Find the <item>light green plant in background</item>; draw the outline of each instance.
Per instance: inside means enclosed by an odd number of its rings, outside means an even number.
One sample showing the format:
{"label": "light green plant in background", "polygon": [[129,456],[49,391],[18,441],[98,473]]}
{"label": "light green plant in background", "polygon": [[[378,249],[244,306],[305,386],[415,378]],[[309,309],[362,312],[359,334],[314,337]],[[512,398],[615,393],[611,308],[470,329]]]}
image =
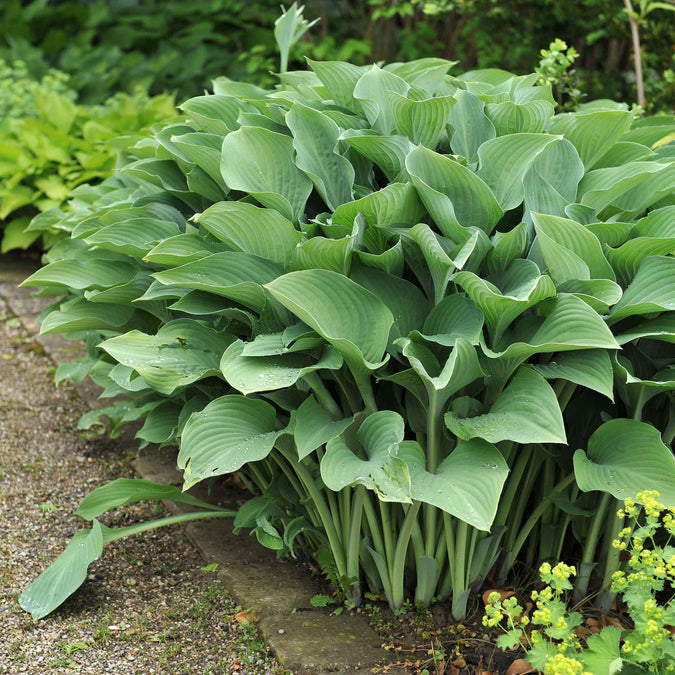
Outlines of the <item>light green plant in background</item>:
{"label": "light green plant in background", "polygon": [[128,151],[154,123],[164,124],[175,115],[173,97],[168,95],[156,96],[117,94],[101,105],[85,107],[75,103],[75,93],[68,85],[68,76],[53,69],[39,81],[33,80],[22,62],[4,63],[0,64],[0,203],[1,251],[5,252],[17,248],[26,248],[42,235],[45,248],[55,241],[55,233],[28,233],[25,228],[37,212],[61,213],[73,189],[83,183],[90,183],[108,177],[118,165],[128,160]]}
{"label": "light green plant in background", "polygon": [[[218,78],[213,92],[184,102],[182,118],[137,144],[146,154],[98,186],[77,188],[72,211],[54,219],[40,216],[27,229],[54,228],[69,235],[47,254],[48,264],[25,282],[58,299],[43,315],[42,332],[67,332],[85,339],[90,353],[83,361],[59,368],[56,378],[92,376],[109,398],[123,393],[129,398],[100,412],[118,424],[143,419],[142,441],[176,446],[185,488],[236,471],[256,495],[238,513],[234,526],[251,529],[262,543],[288,556],[300,550],[315,558],[350,606],[359,604],[364,589],[384,595],[395,610],[409,600],[451,599],[453,616],[464,617],[470,596],[492,568],[503,579],[519,561],[532,565],[559,557],[572,544],[580,549],[579,581],[594,588],[619,567],[611,542],[621,529],[613,503],[647,489],[658,489],[667,505],[675,505],[674,407],[675,146],[666,140],[675,128],[670,118],[640,120],[617,104],[604,102],[576,113],[556,114],[551,88],[537,73],[521,76],[494,69],[452,75],[449,60],[425,59],[380,67],[312,61],[311,70],[282,73],[274,91]],[[48,595],[42,575],[22,596],[22,606],[43,617],[75,589],[66,564],[56,561],[64,586]],[[130,500],[156,497],[152,484],[101,487],[99,509],[79,511],[89,519]],[[108,534],[102,533],[83,560],[76,546],[66,550],[81,568],[99,555]]]}

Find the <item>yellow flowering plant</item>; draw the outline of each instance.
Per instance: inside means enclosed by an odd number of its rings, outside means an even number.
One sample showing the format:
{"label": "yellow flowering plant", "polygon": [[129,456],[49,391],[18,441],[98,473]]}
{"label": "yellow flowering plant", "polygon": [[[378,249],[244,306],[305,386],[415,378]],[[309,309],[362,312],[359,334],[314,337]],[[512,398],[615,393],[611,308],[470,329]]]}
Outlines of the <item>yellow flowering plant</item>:
{"label": "yellow flowering plant", "polygon": [[675,607],[673,589],[675,582],[675,547],[671,543],[675,530],[675,507],[666,507],[658,501],[659,493],[653,490],[637,493],[635,501],[628,497],[618,515],[628,523],[613,543],[614,547],[628,556],[625,570],[618,570],[613,574],[610,593],[620,594],[632,622],[632,628],[622,631],[612,626],[605,626],[600,633],[582,639],[577,628],[585,620],[581,612],[567,609],[566,593],[573,589],[572,578],[576,576],[576,568],[561,562],[552,567],[549,563],[542,564],[539,570],[541,580],[547,585],[542,590],[531,592],[534,608],[530,619],[514,596],[503,600],[497,591],[489,596],[483,623],[487,627],[500,627],[504,632],[496,642],[501,649],[525,648],[527,662],[547,675],[612,675],[616,673],[653,673],[659,675],[675,672],[675,643],[671,628],[675,623]]}

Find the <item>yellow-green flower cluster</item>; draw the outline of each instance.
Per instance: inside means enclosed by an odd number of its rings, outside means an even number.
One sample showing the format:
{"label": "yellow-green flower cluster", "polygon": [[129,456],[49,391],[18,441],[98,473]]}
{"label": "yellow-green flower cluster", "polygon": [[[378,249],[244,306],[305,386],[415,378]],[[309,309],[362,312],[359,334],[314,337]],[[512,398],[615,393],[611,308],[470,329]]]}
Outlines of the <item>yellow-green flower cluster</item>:
{"label": "yellow-green flower cluster", "polygon": [[594,675],[583,670],[583,664],[577,659],[571,658],[559,653],[547,661],[543,671],[544,675]]}

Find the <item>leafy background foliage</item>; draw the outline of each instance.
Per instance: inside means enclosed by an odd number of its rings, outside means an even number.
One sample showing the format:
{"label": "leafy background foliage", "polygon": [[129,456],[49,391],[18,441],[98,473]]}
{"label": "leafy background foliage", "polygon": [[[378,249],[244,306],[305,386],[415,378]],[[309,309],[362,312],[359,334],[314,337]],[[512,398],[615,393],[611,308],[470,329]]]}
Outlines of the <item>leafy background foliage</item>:
{"label": "leafy background foliage", "polygon": [[[118,165],[128,160],[130,149],[154,123],[164,123],[175,116],[174,99],[168,95],[149,97],[143,93],[114,95],[100,105],[84,106],[76,104],[77,93],[70,85],[69,77],[61,71],[50,70],[39,80],[33,79],[24,61],[0,62],[0,223],[5,222],[1,246],[2,252],[30,246],[40,235],[26,232],[26,226],[37,212],[46,212],[46,219],[58,217],[75,187],[84,183],[91,183],[109,176]],[[44,234],[44,243],[47,247],[55,241],[54,232]]]}
{"label": "leafy background foliage", "polygon": [[[573,551],[580,562],[578,591],[607,586],[619,553],[610,546],[622,523],[614,503],[646,489],[658,489],[668,507],[674,498],[675,120],[670,116],[638,118],[627,105],[604,101],[557,115],[550,85],[540,85],[540,75],[515,76],[498,68],[458,73],[451,62],[435,57],[383,67],[310,60],[311,70],[280,74],[280,86],[270,90],[224,78],[214,80],[213,91],[182,103],[183,117],[136,144],[145,153],[97,186],[76,188],[71,212],[34,220],[29,233],[53,229],[67,234],[45,256],[49,263],[25,282],[60,298],[44,313],[42,332],[65,332],[87,341],[89,357],[59,369],[56,378],[89,376],[104,387],[104,397],[125,394],[129,400],[95,414],[106,415],[116,424],[144,419],[138,437],[144,442],[178,445],[185,487],[236,470],[257,495],[238,516],[235,525],[252,528],[261,543],[292,556],[297,548],[315,554],[327,575],[351,604],[359,604],[363,588],[385,596],[393,608],[410,596],[424,602],[452,596],[452,614],[461,619],[471,592],[494,566],[504,580],[519,560],[527,565]],[[61,592],[46,593],[43,576],[21,598],[34,615],[45,615],[64,598]],[[78,547],[71,546],[48,575],[51,589],[77,586],[67,576]],[[94,542],[84,564],[114,537],[97,523],[78,537]],[[91,518],[120,503],[118,490],[102,487],[101,508]],[[155,488],[126,486],[131,499],[155,496]]]}
{"label": "leafy background foliage", "polygon": [[[238,0],[197,0],[188,5],[180,0],[115,0],[80,2],[69,0],[6,0],[0,9],[0,45],[5,42],[10,58],[25,58],[39,77],[48,64],[69,73],[84,102],[100,102],[118,89],[132,93],[139,86],[154,93],[176,91],[179,101],[210,85],[211,78],[224,75],[270,86],[273,82],[268,73],[276,68],[275,45],[270,28],[279,11],[275,0],[259,0],[252,4]],[[322,18],[316,30],[308,34],[292,54],[298,67],[304,65],[304,58],[348,60],[356,64],[437,56],[459,61],[462,69],[496,67],[522,73],[531,71],[538,61],[540,50],[559,37],[580,52],[579,70],[583,88],[593,98],[636,99],[632,75],[630,33],[623,2],[614,0],[562,3],[552,0],[517,2],[513,0],[349,0],[311,0],[305,4],[308,18]],[[647,98],[653,108],[667,110],[675,104],[672,85],[674,28],[668,14],[659,9],[646,15],[640,27],[646,71]]]}

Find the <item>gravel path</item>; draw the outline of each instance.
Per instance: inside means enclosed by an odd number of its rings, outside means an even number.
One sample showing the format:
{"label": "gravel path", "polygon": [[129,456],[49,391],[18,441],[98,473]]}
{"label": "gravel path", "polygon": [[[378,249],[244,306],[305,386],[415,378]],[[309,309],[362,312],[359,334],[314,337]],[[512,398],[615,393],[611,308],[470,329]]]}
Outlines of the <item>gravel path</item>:
{"label": "gravel path", "polygon": [[[53,388],[53,368],[39,344],[32,341],[0,300],[0,627],[0,673],[26,673],[207,674],[225,673],[281,675],[285,672],[270,654],[268,648],[246,616],[211,573],[202,569],[204,564],[176,526],[115,542],[107,547],[102,559],[90,567],[89,581],[55,613],[36,623],[18,607],[17,595],[55,558],[83,522],[72,514],[85,494],[96,486],[120,476],[134,476],[130,465],[134,444],[100,437],[91,438],[75,430],[77,420],[87,409],[68,384]],[[103,520],[106,524],[125,525],[162,514],[157,506],[139,505],[122,509]]]}

